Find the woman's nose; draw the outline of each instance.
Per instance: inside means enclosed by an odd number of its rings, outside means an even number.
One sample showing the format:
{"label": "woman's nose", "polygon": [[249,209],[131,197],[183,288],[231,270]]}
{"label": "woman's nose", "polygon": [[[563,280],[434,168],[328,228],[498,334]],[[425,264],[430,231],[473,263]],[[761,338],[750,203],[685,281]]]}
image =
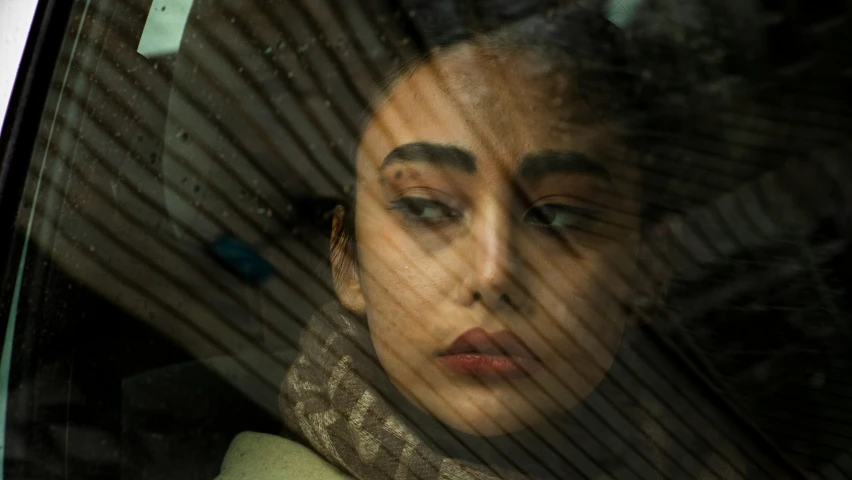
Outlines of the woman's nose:
{"label": "woman's nose", "polygon": [[472,300],[482,302],[488,306],[494,308],[507,305],[516,307],[519,299],[517,274],[518,264],[513,243],[514,229],[512,220],[505,208],[496,206],[478,216],[473,223],[473,231],[472,254],[473,266],[471,274],[471,287]]}

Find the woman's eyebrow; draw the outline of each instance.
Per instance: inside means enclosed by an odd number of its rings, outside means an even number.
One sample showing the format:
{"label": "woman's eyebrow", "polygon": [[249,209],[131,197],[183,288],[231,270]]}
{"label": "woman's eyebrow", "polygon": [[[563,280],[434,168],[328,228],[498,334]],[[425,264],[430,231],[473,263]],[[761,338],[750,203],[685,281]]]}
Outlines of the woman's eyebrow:
{"label": "woman's eyebrow", "polygon": [[612,181],[610,173],[603,164],[593,160],[583,153],[571,151],[563,151],[548,150],[526,155],[518,167],[515,176],[520,179],[531,180],[554,173],[587,175],[599,178],[608,182]]}
{"label": "woman's eyebrow", "polygon": [[456,169],[468,174],[474,174],[476,170],[476,160],[473,154],[461,148],[453,146],[426,142],[413,142],[396,147],[385,158],[380,168],[382,170],[393,164],[400,163],[418,162]]}

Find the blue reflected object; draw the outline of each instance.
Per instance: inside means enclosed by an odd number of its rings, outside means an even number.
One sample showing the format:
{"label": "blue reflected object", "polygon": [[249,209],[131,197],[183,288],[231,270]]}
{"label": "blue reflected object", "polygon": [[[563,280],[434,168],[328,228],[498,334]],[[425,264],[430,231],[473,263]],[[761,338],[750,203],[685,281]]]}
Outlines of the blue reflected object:
{"label": "blue reflected object", "polygon": [[238,238],[230,235],[225,235],[214,241],[211,247],[213,256],[229,270],[250,284],[259,284],[276,273],[274,267],[251,246]]}

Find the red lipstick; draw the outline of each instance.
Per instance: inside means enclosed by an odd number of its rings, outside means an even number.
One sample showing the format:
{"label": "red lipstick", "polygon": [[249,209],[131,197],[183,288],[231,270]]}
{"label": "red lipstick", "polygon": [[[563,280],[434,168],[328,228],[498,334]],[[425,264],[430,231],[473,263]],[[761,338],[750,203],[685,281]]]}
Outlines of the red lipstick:
{"label": "red lipstick", "polygon": [[461,375],[492,379],[516,379],[528,377],[542,366],[540,360],[531,350],[515,333],[503,331],[490,334],[480,327],[468,331],[457,338],[450,347],[440,354],[438,358],[439,363],[454,372]]}

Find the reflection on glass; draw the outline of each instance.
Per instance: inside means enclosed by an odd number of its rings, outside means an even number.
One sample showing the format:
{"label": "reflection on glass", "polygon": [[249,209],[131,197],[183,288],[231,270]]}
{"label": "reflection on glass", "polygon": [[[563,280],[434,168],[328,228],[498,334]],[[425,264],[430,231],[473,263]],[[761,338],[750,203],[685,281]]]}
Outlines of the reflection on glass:
{"label": "reflection on glass", "polygon": [[848,60],[844,10],[830,2],[818,9],[751,2],[471,2],[297,1],[236,0],[76,3],[32,155],[16,229],[28,249],[19,259],[17,324],[11,334],[6,473],[38,479],[87,472],[86,478],[214,478],[259,478],[262,470],[298,479],[310,475],[367,478],[801,478],[846,478],[850,471],[845,381],[849,369],[848,234]]}

